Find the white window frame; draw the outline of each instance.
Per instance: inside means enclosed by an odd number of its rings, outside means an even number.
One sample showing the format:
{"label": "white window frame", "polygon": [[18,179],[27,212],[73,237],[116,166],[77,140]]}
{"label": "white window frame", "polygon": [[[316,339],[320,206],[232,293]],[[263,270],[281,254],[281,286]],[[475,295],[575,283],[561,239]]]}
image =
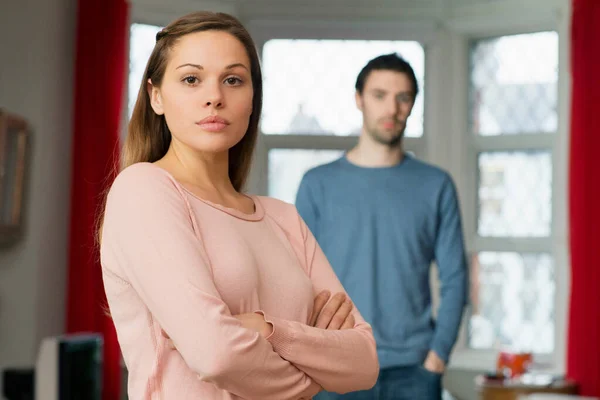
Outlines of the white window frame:
{"label": "white window frame", "polygon": [[[565,373],[565,352],[570,263],[568,257],[567,208],[569,89],[568,52],[570,12],[568,2],[555,1],[553,7],[542,13],[537,10],[525,10],[517,17],[514,11],[504,13],[505,18],[497,17],[504,14],[496,9],[492,15],[484,14],[474,18],[455,19],[448,22],[448,28],[462,37],[456,49],[457,63],[461,65],[455,86],[455,93],[459,103],[455,111],[461,115],[460,128],[453,132],[464,150],[463,159],[455,158],[451,161],[455,170],[461,171],[457,176],[462,209],[467,250],[470,255],[482,251],[541,252],[550,253],[553,259],[555,285],[554,314],[554,353],[547,355],[535,355],[535,361],[544,365],[553,373]],[[474,40],[542,31],[557,31],[559,40],[558,115],[557,133],[509,135],[503,136],[479,136],[469,132],[468,117],[468,93],[470,88],[469,65],[469,44]],[[478,178],[478,154],[487,151],[501,151],[506,150],[550,150],[552,162],[552,212],[551,235],[546,238],[517,239],[509,238],[482,238],[477,234],[478,206],[477,202]],[[466,311],[460,335],[450,362],[452,367],[469,369],[494,370],[498,350],[476,350],[468,347],[467,335],[469,311]]]}

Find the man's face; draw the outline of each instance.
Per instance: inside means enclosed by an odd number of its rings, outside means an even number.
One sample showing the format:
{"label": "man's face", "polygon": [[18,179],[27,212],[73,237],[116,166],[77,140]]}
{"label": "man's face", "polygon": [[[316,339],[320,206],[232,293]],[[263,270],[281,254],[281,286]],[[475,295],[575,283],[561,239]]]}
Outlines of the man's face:
{"label": "man's face", "polygon": [[412,83],[408,76],[404,73],[388,70],[373,70],[366,78],[362,94],[356,92],[356,105],[363,114],[363,132],[367,134],[376,142],[389,146],[394,146],[400,143],[406,127],[406,123],[414,104],[415,95]]}

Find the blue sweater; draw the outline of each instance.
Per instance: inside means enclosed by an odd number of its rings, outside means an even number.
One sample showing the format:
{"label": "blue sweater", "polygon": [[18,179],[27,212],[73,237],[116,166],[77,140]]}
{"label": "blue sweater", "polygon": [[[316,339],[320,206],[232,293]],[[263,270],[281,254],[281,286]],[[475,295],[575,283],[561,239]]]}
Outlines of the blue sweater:
{"label": "blue sweater", "polygon": [[[393,167],[367,168],[356,166],[343,157],[331,163],[314,168],[306,173],[299,188],[296,203],[299,212],[315,236],[339,278],[363,317],[372,325],[377,343],[379,359],[382,368],[415,365],[423,362],[429,350],[433,350],[446,362],[455,343],[467,299],[468,283],[466,262],[459,207],[455,187],[449,175],[442,170],[406,155],[401,163]],[[441,285],[441,302],[435,322],[432,316],[432,310],[429,275],[432,262],[437,264]]]}

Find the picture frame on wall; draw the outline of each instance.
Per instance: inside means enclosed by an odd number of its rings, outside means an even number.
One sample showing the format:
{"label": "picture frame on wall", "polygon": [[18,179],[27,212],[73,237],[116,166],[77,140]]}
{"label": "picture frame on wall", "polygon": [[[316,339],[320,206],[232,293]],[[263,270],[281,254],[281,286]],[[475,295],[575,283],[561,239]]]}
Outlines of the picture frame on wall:
{"label": "picture frame on wall", "polygon": [[24,198],[29,136],[30,129],[24,118],[0,109],[0,245],[16,241],[22,235],[24,220]]}

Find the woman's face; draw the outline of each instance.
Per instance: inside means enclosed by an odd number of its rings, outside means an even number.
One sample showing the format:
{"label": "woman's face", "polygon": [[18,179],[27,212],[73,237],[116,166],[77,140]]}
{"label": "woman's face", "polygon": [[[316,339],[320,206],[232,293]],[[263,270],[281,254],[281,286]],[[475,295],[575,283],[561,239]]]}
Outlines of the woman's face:
{"label": "woman's face", "polygon": [[171,50],[162,83],[160,87],[151,86],[151,105],[157,114],[164,115],[175,145],[181,145],[194,151],[213,153],[226,152],[240,141],[246,132],[252,112],[253,90],[249,57],[242,43],[229,33],[218,31],[203,31],[182,36]]}

